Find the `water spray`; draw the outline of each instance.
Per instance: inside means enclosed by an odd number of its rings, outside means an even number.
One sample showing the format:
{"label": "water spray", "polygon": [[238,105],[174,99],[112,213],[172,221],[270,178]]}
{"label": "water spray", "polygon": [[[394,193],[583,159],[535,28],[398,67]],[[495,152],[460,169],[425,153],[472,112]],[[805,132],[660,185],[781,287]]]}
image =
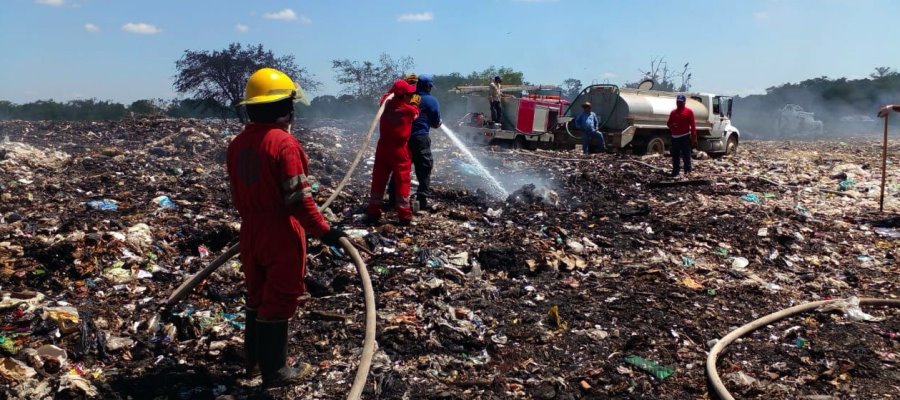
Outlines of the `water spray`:
{"label": "water spray", "polygon": [[508,191],[500,183],[484,166],[465,145],[447,125],[441,125],[441,129],[462,152],[475,168],[479,175],[487,179],[488,183],[490,183],[491,194],[502,199],[506,199],[509,195]]}

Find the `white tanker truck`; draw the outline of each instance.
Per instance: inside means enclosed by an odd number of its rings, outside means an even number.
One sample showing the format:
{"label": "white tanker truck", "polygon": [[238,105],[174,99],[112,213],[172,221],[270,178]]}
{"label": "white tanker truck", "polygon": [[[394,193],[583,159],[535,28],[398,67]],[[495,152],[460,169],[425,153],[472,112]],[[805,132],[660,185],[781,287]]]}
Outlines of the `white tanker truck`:
{"label": "white tanker truck", "polygon": [[731,124],[733,97],[705,93],[676,93],[651,90],[652,86],[647,82],[637,89],[621,89],[614,85],[593,85],[585,88],[571,103],[553,95],[528,94],[529,90],[546,91],[548,86],[513,87],[507,90],[521,93],[521,97],[505,97],[502,102],[504,120],[502,124],[492,124],[484,117],[490,113],[483,87],[466,87],[456,88],[463,93],[467,93],[469,112],[460,123],[460,131],[471,141],[489,143],[506,141],[521,147],[536,147],[571,148],[581,140],[581,133],[574,129],[572,122],[581,111],[581,104],[589,100],[600,121],[600,130],[604,135],[609,150],[631,150],[636,153],[662,153],[670,146],[670,134],[666,125],[669,114],[675,107],[675,99],[678,94],[683,94],[688,98],[687,106],[693,110],[697,125],[699,149],[713,155],[729,154],[736,151],[739,141],[739,130]]}

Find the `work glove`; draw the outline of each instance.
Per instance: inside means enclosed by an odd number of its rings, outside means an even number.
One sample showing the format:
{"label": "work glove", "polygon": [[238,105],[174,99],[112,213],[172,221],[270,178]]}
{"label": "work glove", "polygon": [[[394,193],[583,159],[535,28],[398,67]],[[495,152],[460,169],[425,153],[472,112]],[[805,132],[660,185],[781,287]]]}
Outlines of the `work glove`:
{"label": "work glove", "polygon": [[332,227],[321,239],[321,241],[330,246],[340,247],[340,241],[339,243],[340,238],[347,237],[346,233],[339,229],[334,227]]}

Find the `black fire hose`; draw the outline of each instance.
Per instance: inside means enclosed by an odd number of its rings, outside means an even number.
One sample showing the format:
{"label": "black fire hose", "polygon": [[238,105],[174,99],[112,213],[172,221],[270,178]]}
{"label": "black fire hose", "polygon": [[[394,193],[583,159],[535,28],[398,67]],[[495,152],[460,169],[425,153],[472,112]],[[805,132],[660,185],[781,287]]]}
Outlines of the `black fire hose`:
{"label": "black fire hose", "polygon": [[[615,92],[616,100],[614,104],[606,118],[602,119],[600,124],[596,130],[601,131],[607,124],[615,112],[618,105],[620,101],[620,88],[616,85],[604,85],[606,86],[615,87]],[[581,139],[575,136],[570,132],[569,125],[571,121],[567,121],[564,125],[566,131],[569,136],[575,139]],[[574,105],[574,101],[566,110],[567,114],[571,109],[572,105]],[[591,87],[585,89],[581,92],[583,93]]]}

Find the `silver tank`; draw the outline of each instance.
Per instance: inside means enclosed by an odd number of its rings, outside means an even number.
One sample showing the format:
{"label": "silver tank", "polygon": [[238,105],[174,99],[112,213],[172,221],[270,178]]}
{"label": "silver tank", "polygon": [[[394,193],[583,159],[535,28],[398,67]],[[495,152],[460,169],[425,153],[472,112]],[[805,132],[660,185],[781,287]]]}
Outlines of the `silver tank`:
{"label": "silver tank", "polygon": [[[581,112],[581,104],[588,100],[592,105],[592,109],[603,122],[602,130],[608,132],[622,131],[631,125],[665,127],[669,114],[675,107],[676,97],[679,93],[632,89],[620,89],[618,95],[614,86],[599,86],[592,88],[589,92],[583,93],[575,100],[567,112],[566,116],[577,117]],[[703,125],[709,120],[709,112],[706,106],[688,95],[686,106],[691,109],[694,113],[698,126]]]}

